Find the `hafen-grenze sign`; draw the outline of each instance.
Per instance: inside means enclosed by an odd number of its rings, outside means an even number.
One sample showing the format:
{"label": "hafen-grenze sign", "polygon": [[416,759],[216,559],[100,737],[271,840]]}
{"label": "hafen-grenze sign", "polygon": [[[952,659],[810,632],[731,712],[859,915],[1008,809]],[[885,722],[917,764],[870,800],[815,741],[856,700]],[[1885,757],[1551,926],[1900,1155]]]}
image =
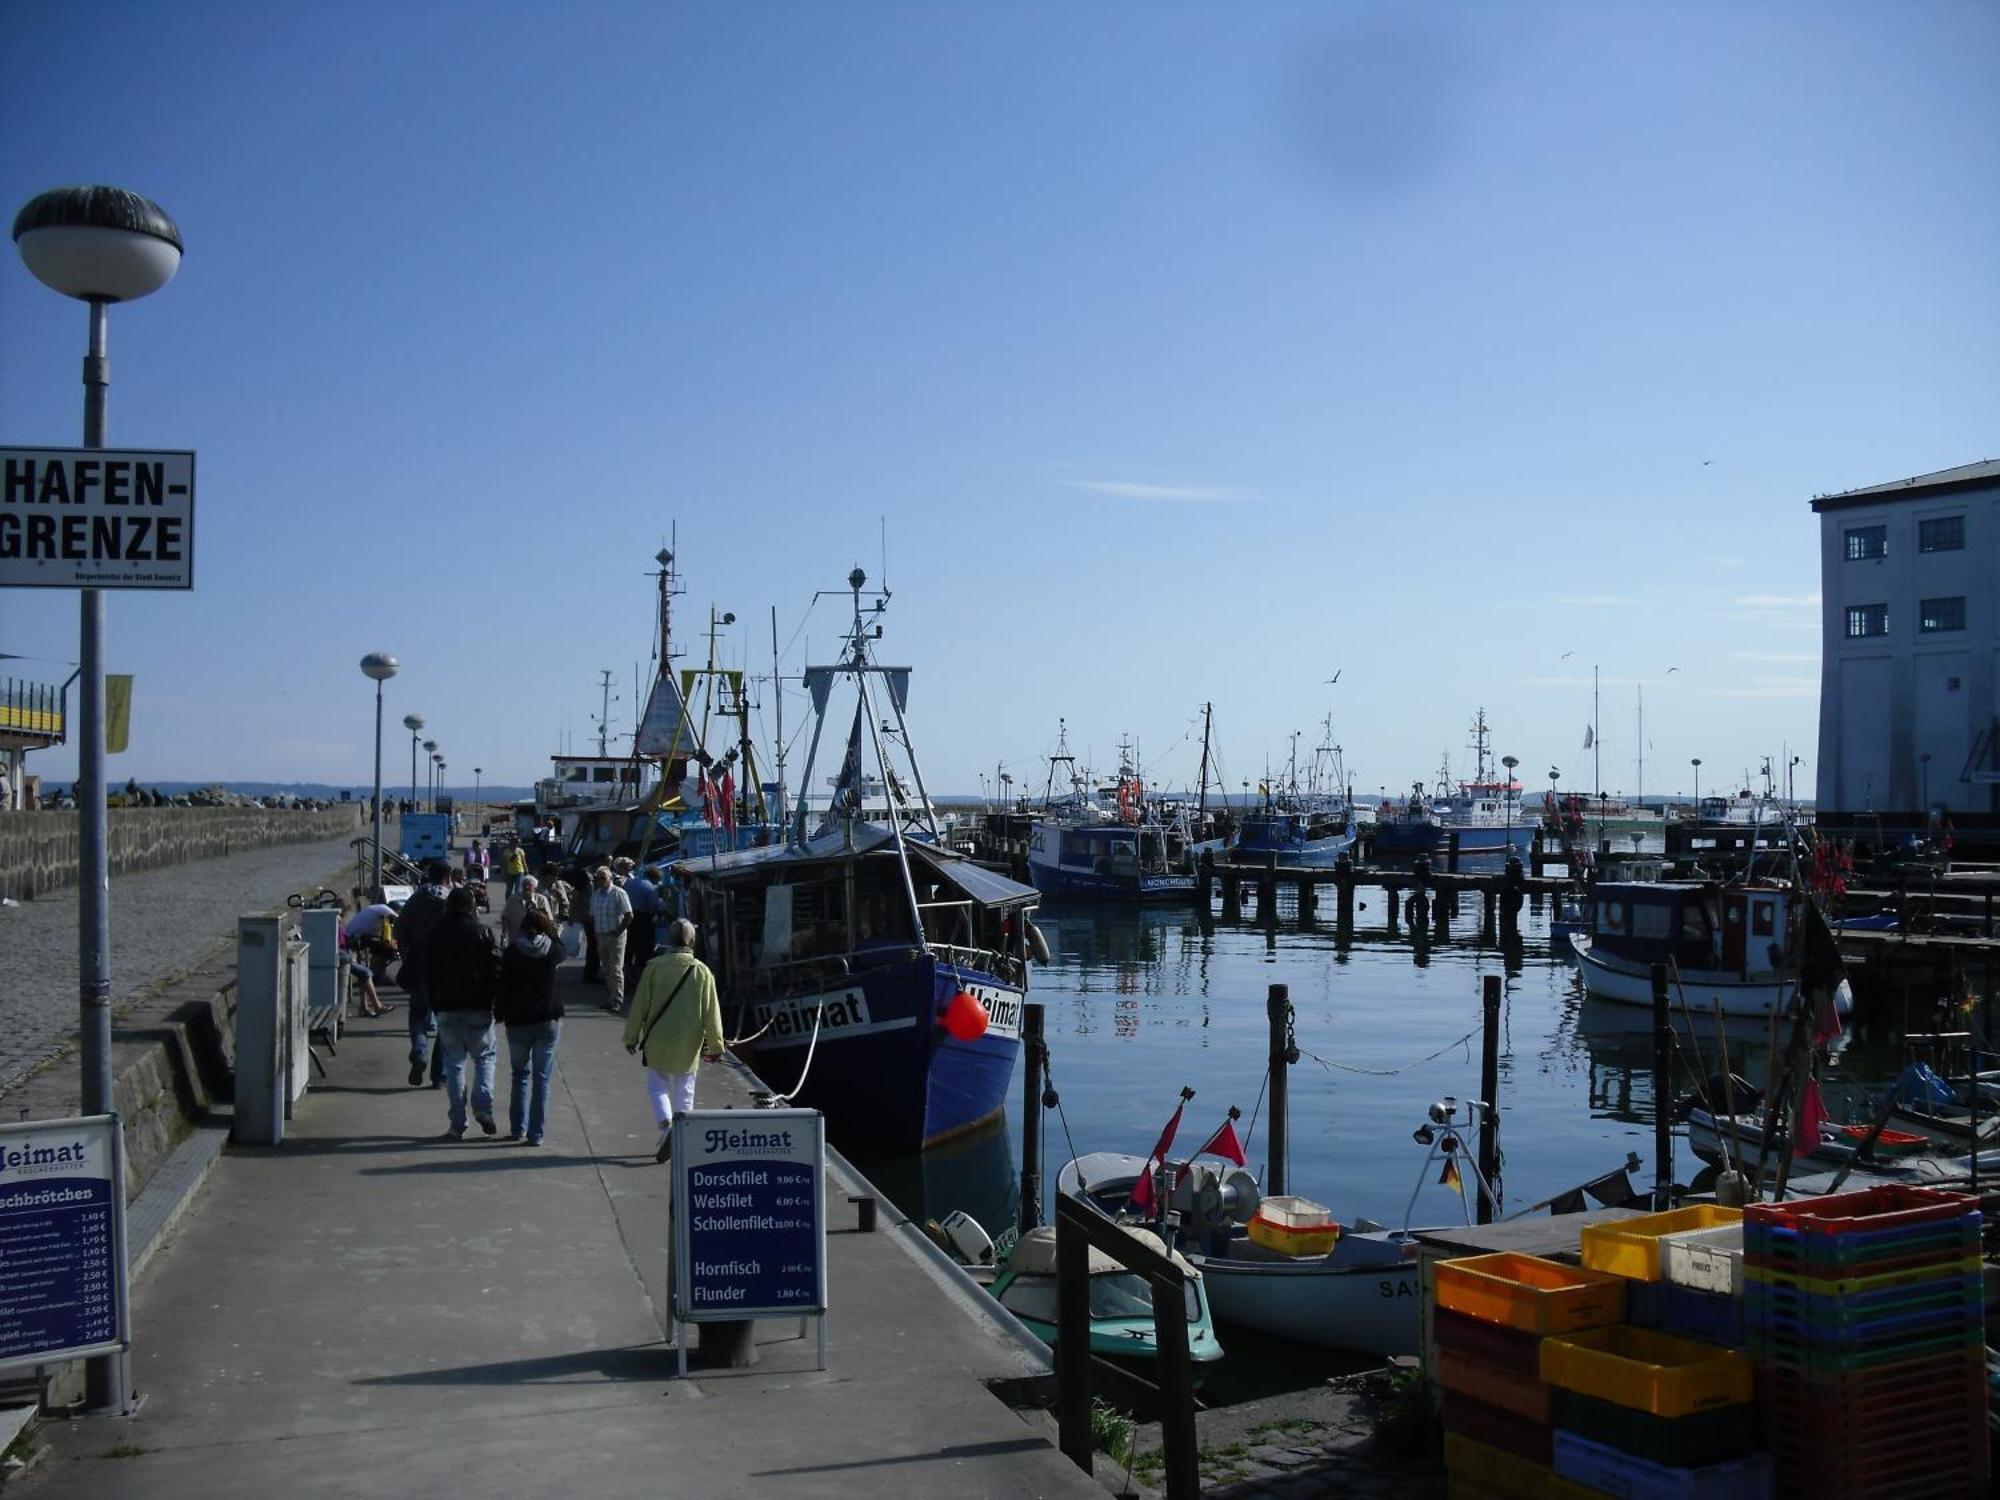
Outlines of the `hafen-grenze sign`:
{"label": "hafen-grenze sign", "polygon": [[144,589],[192,589],[196,455],[190,451],[0,448],[0,586]]}

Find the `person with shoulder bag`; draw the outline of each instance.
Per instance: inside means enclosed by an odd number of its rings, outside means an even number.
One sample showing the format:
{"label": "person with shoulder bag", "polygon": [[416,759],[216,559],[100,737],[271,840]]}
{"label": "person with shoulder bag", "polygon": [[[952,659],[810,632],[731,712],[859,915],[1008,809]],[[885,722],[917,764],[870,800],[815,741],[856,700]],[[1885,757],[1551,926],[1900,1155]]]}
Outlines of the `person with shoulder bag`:
{"label": "person with shoulder bag", "polygon": [[544,1141],[549,1089],[564,1010],[555,990],[556,971],[565,956],[555,940],[555,922],[546,911],[535,907],[522,918],[518,935],[506,945],[500,961],[497,1010],[506,1030],[511,1069],[508,1139],[539,1147]]}
{"label": "person with shoulder bag", "polygon": [[694,1109],[697,1066],[702,1059],[720,1060],[724,1045],[719,1001],[712,971],[692,952],[697,932],[692,923],[681,919],[669,927],[666,950],[645,967],[631,1003],[624,1032],[625,1050],[643,1058],[647,1087],[659,1133],[655,1161],[664,1163],[670,1155],[673,1116]]}

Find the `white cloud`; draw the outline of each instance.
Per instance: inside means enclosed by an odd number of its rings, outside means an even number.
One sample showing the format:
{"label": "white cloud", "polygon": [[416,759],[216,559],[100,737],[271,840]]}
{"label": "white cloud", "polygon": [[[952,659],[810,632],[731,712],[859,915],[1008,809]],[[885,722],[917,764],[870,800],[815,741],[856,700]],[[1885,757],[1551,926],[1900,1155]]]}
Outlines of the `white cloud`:
{"label": "white cloud", "polygon": [[1238,502],[1256,498],[1248,492],[1232,488],[1209,486],[1161,484],[1127,481],[1081,480],[1061,481],[1066,487],[1120,499],[1173,503]]}

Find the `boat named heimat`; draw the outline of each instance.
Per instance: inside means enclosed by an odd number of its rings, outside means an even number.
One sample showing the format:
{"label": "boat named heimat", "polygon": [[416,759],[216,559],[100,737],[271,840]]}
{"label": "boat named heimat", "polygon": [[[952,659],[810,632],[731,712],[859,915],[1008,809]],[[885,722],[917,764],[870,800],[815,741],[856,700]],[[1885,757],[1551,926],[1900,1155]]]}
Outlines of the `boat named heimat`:
{"label": "boat named heimat", "polygon": [[[838,663],[804,673],[816,717],[801,787],[807,789],[837,688],[856,697],[830,805],[815,810],[801,794],[783,844],[682,860],[674,866],[719,982],[734,1047],[786,1100],[823,1111],[836,1138],[889,1150],[917,1150],[1000,1116],[1016,1061],[1033,934],[1028,918],[1038,893],[944,848],[905,717],[911,669],[878,665],[869,652],[889,595],[880,591],[864,606],[865,573],[849,575],[854,615]],[[861,815],[871,760],[887,803],[879,821]]]}

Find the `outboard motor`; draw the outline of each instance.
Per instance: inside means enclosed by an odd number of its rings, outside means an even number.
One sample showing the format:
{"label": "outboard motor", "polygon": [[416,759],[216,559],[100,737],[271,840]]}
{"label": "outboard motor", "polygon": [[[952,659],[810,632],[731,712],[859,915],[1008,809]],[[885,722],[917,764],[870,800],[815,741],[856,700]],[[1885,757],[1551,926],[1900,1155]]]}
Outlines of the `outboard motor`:
{"label": "outboard motor", "polygon": [[995,1246],[991,1238],[974,1218],[962,1210],[955,1210],[946,1216],[938,1226],[952,1255],[964,1265],[988,1267],[995,1265]]}

